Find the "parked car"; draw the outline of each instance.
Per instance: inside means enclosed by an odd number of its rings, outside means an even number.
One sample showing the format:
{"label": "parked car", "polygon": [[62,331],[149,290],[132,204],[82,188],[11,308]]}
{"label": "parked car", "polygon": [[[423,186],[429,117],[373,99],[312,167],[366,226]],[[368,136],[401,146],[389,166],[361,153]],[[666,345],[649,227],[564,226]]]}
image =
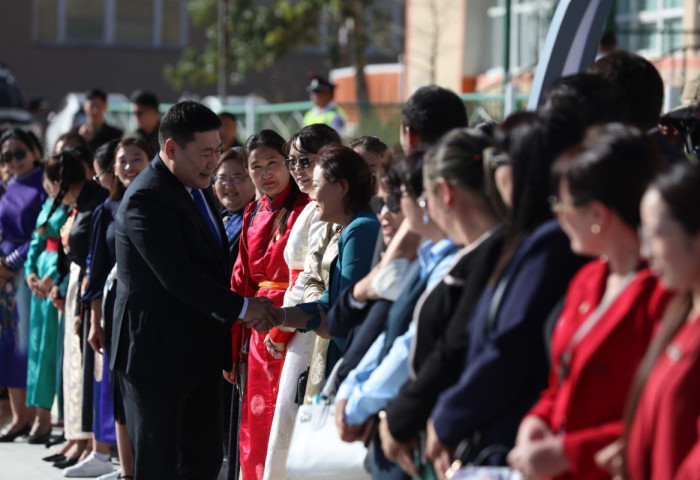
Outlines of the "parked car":
{"label": "parked car", "polygon": [[19,87],[9,70],[0,65],[0,130],[13,127],[19,127],[25,130],[33,132],[40,140],[42,137],[42,127],[39,121],[24,108],[24,101]]}
{"label": "parked car", "polygon": [[[59,136],[67,132],[75,126],[81,125],[85,120],[85,115],[82,108],[85,97],[85,92],[73,92],[67,94],[62,101],[57,109],[49,114],[49,122],[45,136],[45,145],[46,151],[51,151]],[[133,119],[130,113],[130,103],[129,99],[126,95],[119,93],[107,93],[108,110],[105,115],[105,121],[110,124],[125,131],[130,131],[134,129]]]}

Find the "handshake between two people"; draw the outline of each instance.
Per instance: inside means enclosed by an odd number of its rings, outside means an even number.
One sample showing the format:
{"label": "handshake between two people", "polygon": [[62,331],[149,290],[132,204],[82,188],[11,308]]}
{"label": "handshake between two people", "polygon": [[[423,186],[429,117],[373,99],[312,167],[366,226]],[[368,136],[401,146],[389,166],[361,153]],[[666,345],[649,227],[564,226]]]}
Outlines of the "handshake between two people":
{"label": "handshake between two people", "polygon": [[[285,327],[290,330],[299,329],[303,329],[307,327],[307,322],[312,319],[313,315],[298,307],[275,308],[269,298],[265,297],[247,297],[248,303],[246,312],[240,319],[246,327],[252,328],[259,332],[265,332],[270,330],[275,327]],[[325,328],[325,322],[326,312],[322,306],[318,304],[317,309],[320,322],[320,326],[315,328],[315,332],[320,336],[324,338],[332,338]]]}
{"label": "handshake between two people", "polygon": [[281,324],[284,314],[281,309],[275,309],[271,300],[266,297],[248,297],[248,305],[245,314],[240,319],[246,327],[252,328],[259,332],[265,332]]}

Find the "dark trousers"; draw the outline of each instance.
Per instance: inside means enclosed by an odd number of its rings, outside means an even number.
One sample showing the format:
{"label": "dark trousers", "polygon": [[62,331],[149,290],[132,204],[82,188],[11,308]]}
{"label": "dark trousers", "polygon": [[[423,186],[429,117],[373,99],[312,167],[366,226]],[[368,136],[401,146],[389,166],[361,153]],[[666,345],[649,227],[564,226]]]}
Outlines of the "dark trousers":
{"label": "dark trousers", "polygon": [[178,382],[154,378],[143,378],[116,371],[121,391],[130,439],[135,453],[135,480],[181,479],[194,480],[216,480],[222,463],[222,379],[219,375],[215,380],[192,382]]}

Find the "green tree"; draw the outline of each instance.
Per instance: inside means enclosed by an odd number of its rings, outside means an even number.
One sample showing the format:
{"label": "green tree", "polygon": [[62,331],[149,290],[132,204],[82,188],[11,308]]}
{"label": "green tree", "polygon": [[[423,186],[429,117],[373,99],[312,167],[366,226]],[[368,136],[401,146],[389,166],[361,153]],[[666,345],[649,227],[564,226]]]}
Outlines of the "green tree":
{"label": "green tree", "polygon": [[[372,0],[271,0],[264,2],[257,0],[223,0],[224,22],[218,22],[219,0],[189,0],[188,7],[193,25],[204,30],[206,41],[205,49],[186,48],[177,63],[165,66],[164,75],[177,91],[189,86],[218,83],[220,69],[225,73],[227,85],[241,83],[248,72],[265,70],[293,49],[303,46],[320,45],[327,47],[331,65],[339,65],[346,61],[355,67],[357,72],[357,97],[360,102],[365,102],[368,98],[364,69],[367,62],[365,54],[370,38],[383,39],[382,32],[387,31],[385,18],[379,9],[374,8]],[[327,38],[320,38],[318,24],[325,21],[329,33]],[[372,18],[373,32],[368,32],[366,28],[367,17]],[[225,51],[222,56],[219,45],[225,45]],[[222,38],[219,31],[223,23]],[[344,36],[338,35],[342,31]]]}

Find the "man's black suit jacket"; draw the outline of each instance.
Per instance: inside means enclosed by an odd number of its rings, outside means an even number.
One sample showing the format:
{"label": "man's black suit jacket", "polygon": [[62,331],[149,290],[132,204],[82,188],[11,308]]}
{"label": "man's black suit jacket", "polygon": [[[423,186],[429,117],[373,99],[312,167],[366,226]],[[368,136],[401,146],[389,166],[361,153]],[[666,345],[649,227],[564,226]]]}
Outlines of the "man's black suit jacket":
{"label": "man's black suit jacket", "polygon": [[[230,328],[242,309],[243,297],[229,290],[231,269],[227,241],[221,220],[215,215],[221,238],[219,243],[203,218],[186,188],[168,169],[158,155],[134,181],[123,198],[116,218],[116,253],[118,269],[118,280],[114,314],[111,369],[142,377],[156,377],[181,381],[211,380],[225,369],[230,370]],[[203,191],[212,212],[218,212],[210,191]]]}

